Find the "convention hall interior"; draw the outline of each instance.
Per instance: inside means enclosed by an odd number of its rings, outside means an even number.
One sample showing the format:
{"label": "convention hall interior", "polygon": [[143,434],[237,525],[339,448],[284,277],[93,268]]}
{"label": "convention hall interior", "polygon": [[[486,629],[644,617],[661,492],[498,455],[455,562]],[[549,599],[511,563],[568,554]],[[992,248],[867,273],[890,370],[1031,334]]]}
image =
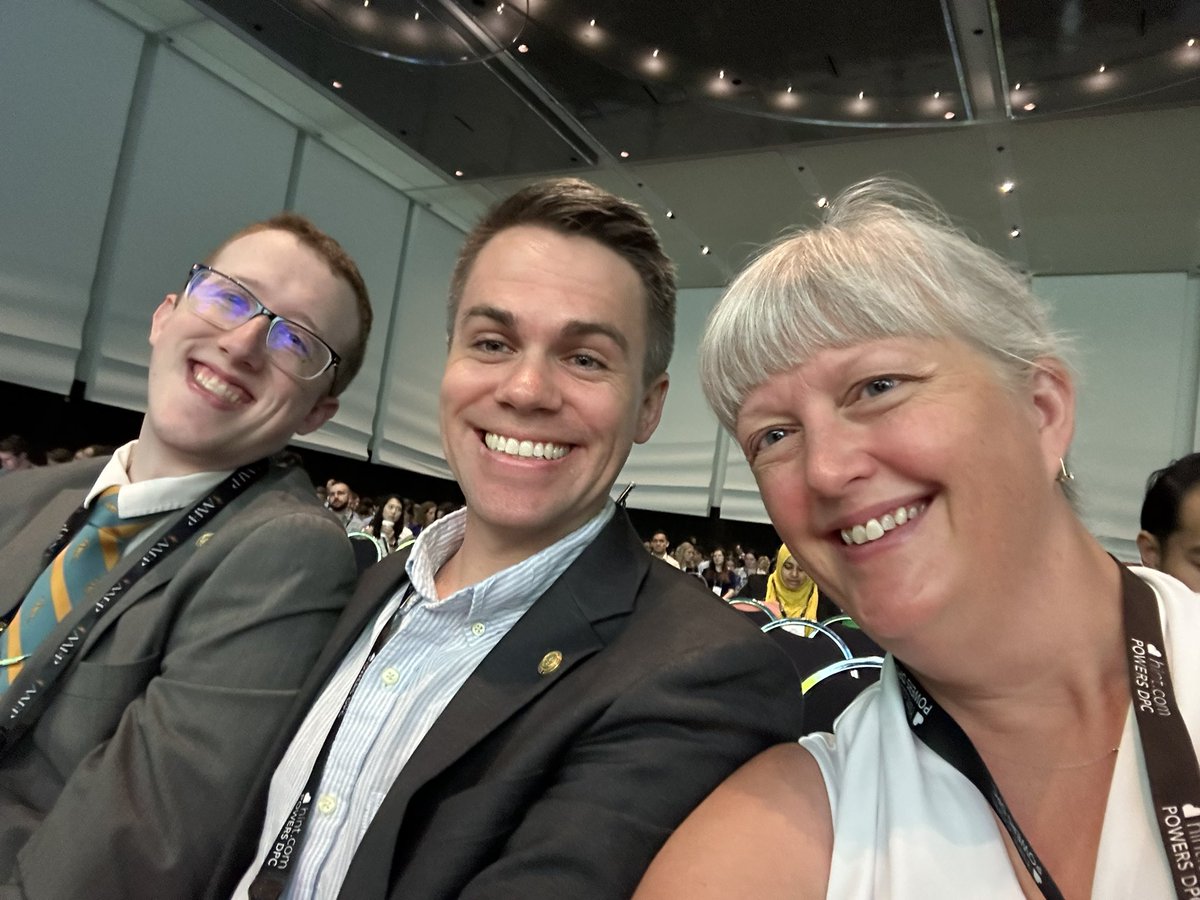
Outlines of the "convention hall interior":
{"label": "convention hall interior", "polygon": [[[913,182],[942,204],[965,230],[1027,273],[1058,327],[1074,336],[1082,398],[1071,462],[1087,526],[1121,559],[1136,559],[1137,516],[1148,472],[1199,447],[1200,305],[1200,2],[1181,0],[869,0],[733,3],[704,0],[5,0],[0,6],[0,146],[0,392],[7,410],[6,430],[40,433],[135,423],[145,397],[148,317],[164,294],[179,287],[198,247],[213,247],[230,229],[285,208],[303,212],[340,239],[359,262],[375,302],[376,324],[363,369],[332,421],[296,444],[323,471],[398,473],[422,486],[449,478],[438,435],[437,392],[445,351],[445,300],[451,267],[465,231],[491,202],[546,174],[578,175],[637,202],[649,212],[680,272],[677,341],[664,420],[651,441],[634,449],[616,486],[637,483],[627,501],[637,521],[767,523],[766,514],[743,456],[707,408],[697,384],[696,349],[707,316],[729,280],[762,245],[790,229],[819,222],[828,199],[862,178],[886,173]],[[96,437],[116,444],[132,434]]]}

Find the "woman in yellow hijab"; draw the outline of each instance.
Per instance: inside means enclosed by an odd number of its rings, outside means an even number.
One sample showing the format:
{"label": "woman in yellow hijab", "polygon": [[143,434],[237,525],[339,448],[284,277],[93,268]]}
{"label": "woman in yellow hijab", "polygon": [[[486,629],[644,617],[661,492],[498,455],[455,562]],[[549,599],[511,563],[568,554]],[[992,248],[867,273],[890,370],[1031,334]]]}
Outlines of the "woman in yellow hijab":
{"label": "woman in yellow hijab", "polygon": [[778,608],[783,616],[791,618],[805,618],[820,621],[822,617],[836,614],[836,608],[830,609],[833,605],[821,597],[817,585],[793,556],[786,546],[781,545],[775,567],[768,579],[766,597],[767,604]]}

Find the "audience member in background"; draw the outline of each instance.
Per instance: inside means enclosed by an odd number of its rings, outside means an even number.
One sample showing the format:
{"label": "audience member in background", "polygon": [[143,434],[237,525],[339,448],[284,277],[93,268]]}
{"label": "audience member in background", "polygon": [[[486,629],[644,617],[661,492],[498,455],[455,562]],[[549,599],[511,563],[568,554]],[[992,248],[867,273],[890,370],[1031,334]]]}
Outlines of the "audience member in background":
{"label": "audience member in background", "polygon": [[37,454],[24,438],[14,434],[0,440],[0,469],[11,472],[23,469],[33,468],[41,463],[37,460]]}
{"label": "audience member in background", "polygon": [[680,568],[679,562],[668,551],[670,546],[668,537],[664,532],[660,531],[653,534],[650,541],[650,545],[651,555],[655,558],[664,561],[676,569]]}
{"label": "audience member in background", "polygon": [[414,537],[410,529],[403,525],[401,517],[403,506],[403,499],[396,495],[387,495],[381,497],[374,517],[364,530],[383,541],[388,552],[392,552],[411,541]]}
{"label": "audience member in background", "polygon": [[[380,899],[553,898],[626,900],[661,842],[716,781],[764,743],[798,731],[796,678],[783,653],[738,614],[711,598],[697,581],[649,560],[625,514],[608,496],[633,444],[651,437],[665,396],[673,330],[674,289],[671,269],[644,212],[584,182],[566,179],[533,184],[500,204],[467,237],[450,285],[449,355],[440,391],[441,429],[447,459],[466,497],[466,508],[426,527],[410,550],[389,556],[366,572],[331,646],[335,651],[317,676],[332,676],[272,775],[268,811],[250,809],[231,868],[239,899],[254,880],[273,896]],[[328,765],[309,778],[322,746],[329,748]],[[331,723],[340,715],[337,739],[329,743]]]}
{"label": "audience member in background", "polygon": [[[1061,342],[1025,276],[957,230],[930,201],[892,182],[853,185],[827,209],[825,223],[782,240],[737,277],[709,319],[698,362],[707,396],[747,457],[774,526],[812,575],[888,653],[880,678],[838,718],[835,734],[814,734],[761,755],[718,789],[677,832],[651,870],[639,898],[754,898],[1189,897],[1194,891],[1189,815],[1200,807],[1196,738],[1200,737],[1200,606],[1193,591],[1158,570],[1118,565],[1080,521],[1065,490],[1077,395]],[[782,852],[764,861],[760,837],[765,822]]]}
{"label": "audience member in background", "polygon": [[[376,505],[373,498],[360,495],[355,506],[355,512],[358,518],[368,523],[374,518],[376,511]],[[366,523],[362,526],[366,529]]]}
{"label": "audience member in background", "polygon": [[100,444],[91,444],[78,449],[73,456],[77,460],[108,456],[112,455],[117,450],[115,446]]}
{"label": "audience member in background", "polygon": [[701,575],[710,589],[723,599],[729,599],[736,595],[739,588],[739,583],[731,564],[726,558],[724,549],[719,546],[713,549],[708,566]]}
{"label": "audience member in background", "polygon": [[443,501],[437,505],[435,520],[443,518],[461,508],[461,504],[456,503],[452,501]]}
{"label": "audience member in background", "polygon": [[680,570],[690,574],[697,574],[697,566],[699,558],[699,554],[696,550],[694,544],[688,541],[683,541],[676,549],[673,555],[679,565]]}
{"label": "audience member in background", "polygon": [[358,496],[346,482],[333,481],[328,485],[327,504],[329,509],[338,517],[347,533],[360,532],[369,521],[358,515],[356,511]]}
{"label": "audience member in background", "polygon": [[315,503],[308,475],[275,457],[296,433],[310,433],[331,417],[361,361],[372,319],[365,287],[354,263],[336,243],[300,216],[285,214],[233,235],[202,265],[194,265],[181,292],[168,294],[151,316],[147,411],[138,438],[111,456],[10,475],[0,482],[0,615],[9,626],[0,637],[4,745],[0,750],[0,896],[7,898],[194,898],[205,889],[234,814],[246,803],[252,779],[354,586],[352,550],[337,523]]}
{"label": "audience member in background", "polygon": [[46,452],[46,465],[57,465],[72,461],[75,455],[68,449],[63,447],[56,447]]}
{"label": "audience member in background", "polygon": [[[774,569],[768,579],[765,601],[772,609],[787,618],[804,618],[818,622],[840,613],[840,609],[820,592],[815,582],[785,545],[781,545]],[[814,630],[806,628],[806,633]]]}
{"label": "audience member in background", "polygon": [[1140,531],[1136,539],[1143,565],[1162,571],[1177,578],[1194,591],[1200,591],[1200,453],[1192,453],[1153,473],[1149,478],[1140,517]]}
{"label": "audience member in background", "polygon": [[767,575],[758,573],[758,557],[754,550],[747,550],[742,555],[742,566],[734,570],[738,581],[738,588],[735,596],[744,597],[761,601],[765,600],[767,585]]}
{"label": "audience member in background", "polygon": [[414,536],[419,535],[422,531],[436,520],[437,506],[435,502],[431,501],[424,501],[414,506],[411,530]]}

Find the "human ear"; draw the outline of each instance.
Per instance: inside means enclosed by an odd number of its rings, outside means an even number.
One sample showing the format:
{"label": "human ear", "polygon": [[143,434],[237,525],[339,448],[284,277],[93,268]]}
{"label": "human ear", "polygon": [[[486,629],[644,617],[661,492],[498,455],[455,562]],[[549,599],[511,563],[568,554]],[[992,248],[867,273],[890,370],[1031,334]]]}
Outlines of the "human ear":
{"label": "human ear", "polygon": [[640,444],[646,442],[652,436],[658,425],[669,386],[669,376],[664,372],[653,381],[645,390],[639,407],[637,427],[633,441]]}
{"label": "human ear", "polygon": [[1136,542],[1143,565],[1154,569],[1161,569],[1161,549],[1158,539],[1143,529],[1137,535]]}
{"label": "human ear", "polygon": [[1029,389],[1048,473],[1056,481],[1062,470],[1062,460],[1067,454],[1074,433],[1076,392],[1071,373],[1062,361],[1052,357],[1044,357],[1033,361],[1034,368],[1030,376]]}
{"label": "human ear", "polygon": [[179,295],[171,293],[166,295],[152,315],[152,319],[149,340],[150,346],[154,346],[160,333],[171,313],[176,309]]}
{"label": "human ear", "polygon": [[340,405],[339,398],[326,395],[318,399],[312,408],[301,421],[300,425],[296,429],[296,434],[307,434],[318,429],[335,415]]}

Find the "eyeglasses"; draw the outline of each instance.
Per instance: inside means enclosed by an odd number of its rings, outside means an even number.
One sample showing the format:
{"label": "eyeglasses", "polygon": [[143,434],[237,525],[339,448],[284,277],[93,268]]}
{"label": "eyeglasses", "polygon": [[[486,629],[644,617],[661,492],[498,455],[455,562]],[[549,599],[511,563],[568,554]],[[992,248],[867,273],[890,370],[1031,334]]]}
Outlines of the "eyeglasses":
{"label": "eyeglasses", "polygon": [[269,310],[241,283],[203,264],[194,264],[191,270],[181,299],[188,310],[207,322],[223,330],[233,330],[259,316],[265,316],[270,320],[265,341],[267,357],[277,368],[303,380],[313,380],[340,363],[341,358],[325,341],[308,329]]}

